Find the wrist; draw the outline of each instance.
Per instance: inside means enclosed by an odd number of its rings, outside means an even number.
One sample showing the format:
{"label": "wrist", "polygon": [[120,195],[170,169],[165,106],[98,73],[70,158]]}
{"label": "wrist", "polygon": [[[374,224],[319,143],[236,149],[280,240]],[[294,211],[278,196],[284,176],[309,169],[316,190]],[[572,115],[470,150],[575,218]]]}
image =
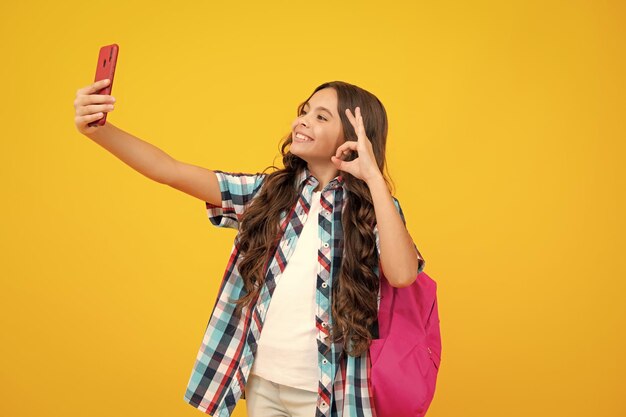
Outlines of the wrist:
{"label": "wrist", "polygon": [[109,122],[108,122],[103,125],[98,127],[90,132],[86,133],[84,133],[84,135],[91,139],[96,141],[101,139],[109,134],[111,128]]}
{"label": "wrist", "polygon": [[378,173],[373,175],[365,180],[366,184],[371,187],[371,186],[381,184],[385,184],[386,187],[386,184],[383,176],[380,172]]}

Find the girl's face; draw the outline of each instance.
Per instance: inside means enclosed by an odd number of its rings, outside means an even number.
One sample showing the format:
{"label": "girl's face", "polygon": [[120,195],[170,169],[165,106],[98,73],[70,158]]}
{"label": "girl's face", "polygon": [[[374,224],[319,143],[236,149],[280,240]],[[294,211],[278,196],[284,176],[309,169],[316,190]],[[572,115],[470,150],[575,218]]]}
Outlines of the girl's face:
{"label": "girl's face", "polygon": [[316,92],[303,107],[300,115],[292,122],[292,143],[289,151],[309,163],[320,163],[332,165],[331,157],[340,145],[345,142],[342,125],[338,111],[338,103],[336,90],[329,87]]}

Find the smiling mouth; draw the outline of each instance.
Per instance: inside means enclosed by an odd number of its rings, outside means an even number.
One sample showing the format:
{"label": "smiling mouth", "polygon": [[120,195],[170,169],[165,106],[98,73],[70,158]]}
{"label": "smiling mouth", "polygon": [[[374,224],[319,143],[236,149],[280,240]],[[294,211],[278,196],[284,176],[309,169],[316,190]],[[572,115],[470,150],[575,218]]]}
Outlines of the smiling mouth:
{"label": "smiling mouth", "polygon": [[294,140],[300,142],[312,142],[313,140],[313,139],[307,136],[300,133],[296,133],[294,136]]}

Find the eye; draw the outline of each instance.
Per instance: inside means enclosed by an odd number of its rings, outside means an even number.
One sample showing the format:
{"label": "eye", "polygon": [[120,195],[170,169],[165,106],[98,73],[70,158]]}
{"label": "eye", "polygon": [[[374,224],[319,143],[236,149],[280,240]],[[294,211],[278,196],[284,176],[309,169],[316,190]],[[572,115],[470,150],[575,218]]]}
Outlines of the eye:
{"label": "eye", "polygon": [[327,121],[327,120],[324,116],[320,115],[318,115],[318,117],[325,121]]}
{"label": "eye", "polygon": [[301,116],[307,113],[306,112],[305,110],[301,110],[299,114]]}

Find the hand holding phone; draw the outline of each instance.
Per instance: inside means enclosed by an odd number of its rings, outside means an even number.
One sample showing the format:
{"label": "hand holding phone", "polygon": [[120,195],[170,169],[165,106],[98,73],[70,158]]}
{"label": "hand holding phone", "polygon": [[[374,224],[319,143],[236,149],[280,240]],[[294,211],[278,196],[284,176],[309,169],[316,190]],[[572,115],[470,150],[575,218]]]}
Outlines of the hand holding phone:
{"label": "hand holding phone", "polygon": [[74,122],[78,131],[87,136],[95,132],[100,127],[96,122],[103,117],[105,111],[114,111],[115,98],[111,95],[97,94],[97,92],[102,90],[109,85],[110,80],[106,79],[91,84],[78,90],[74,101],[75,113]]}
{"label": "hand holding phone", "polygon": [[[107,45],[100,48],[95,77],[94,82],[106,79],[111,80],[105,87],[94,93],[94,94],[111,95],[115,71],[119,51],[119,47],[116,43],[115,44]],[[103,117],[98,120],[92,122],[87,125],[91,127],[98,126],[103,126],[106,122],[107,112],[103,112]]]}

